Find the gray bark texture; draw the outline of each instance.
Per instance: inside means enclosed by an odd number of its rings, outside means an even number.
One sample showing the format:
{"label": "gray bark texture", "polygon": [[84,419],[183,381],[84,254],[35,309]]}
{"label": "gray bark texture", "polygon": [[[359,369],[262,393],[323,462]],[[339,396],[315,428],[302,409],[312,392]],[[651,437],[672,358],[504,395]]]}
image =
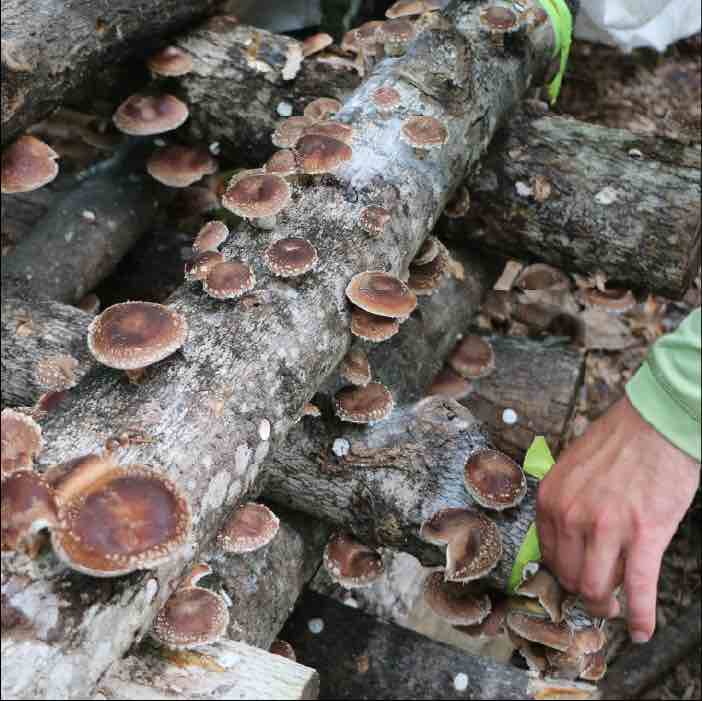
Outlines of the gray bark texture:
{"label": "gray bark texture", "polygon": [[33,3],[22,0],[5,0],[2,11],[2,146],[6,145],[28,127],[39,121],[56,107],[74,90],[106,63],[118,61],[133,53],[151,51],[163,35],[176,32],[216,8],[216,0],[118,0],[108,1],[79,0],[68,4],[59,0],[39,0]]}
{"label": "gray bark texture", "polygon": [[[482,247],[514,257],[538,259],[564,269],[585,273],[603,272],[616,284],[677,298],[684,295],[699,267],[700,239],[700,145],[686,145],[674,140],[611,129],[561,117],[519,115],[496,137],[483,164],[481,174],[470,185],[472,201],[468,215],[462,219],[443,218],[438,230],[454,239],[475,241]],[[536,187],[550,187],[551,193],[545,200],[537,194]],[[534,195],[519,194],[518,183],[534,190]]]}
{"label": "gray bark texture", "polygon": [[[169,299],[172,306],[187,317],[191,334],[182,351],[149,372],[143,385],[131,386],[117,373],[107,370],[91,374],[43,425],[47,449],[41,458],[42,467],[100,449],[108,438],[128,431],[142,437],[120,455],[122,462],[160,466],[185,491],[194,513],[193,557],[217,531],[227,511],[249,491],[269,453],[277,447],[307,402],[348,350],[350,317],[344,291],[349,279],[359,271],[384,269],[401,275],[436,222],[448,198],[481,157],[497,127],[516,106],[530,83],[544,75],[553,49],[553,32],[548,25],[505,53],[497,49],[478,31],[479,4],[454,2],[446,14],[446,28],[423,32],[403,58],[382,61],[365,84],[349,98],[338,118],[355,126],[354,157],[331,176],[317,179],[312,186],[296,189],[293,203],[281,215],[275,232],[258,232],[244,225],[225,248],[227,255],[248,260],[256,270],[259,293],[238,305],[210,300],[196,286],[184,286]],[[1,684],[11,698],[42,698],[56,694],[57,668],[66,694],[74,698],[87,695],[108,666],[145,633],[185,563],[179,560],[150,574],[135,575],[106,585],[69,574],[50,576],[49,556],[40,563],[22,565],[21,558],[3,561],[3,575],[41,601],[54,602],[55,617],[40,631],[35,626],[45,607],[39,605],[27,622],[34,632],[20,641],[13,632],[3,642],[3,663],[16,671],[13,680]],[[310,238],[320,253],[319,271],[293,285],[273,279],[261,265],[261,255],[272,239],[291,234]],[[433,115],[446,121],[449,134],[446,145],[421,159],[398,138],[403,119],[411,114]],[[381,204],[393,213],[385,237],[371,239],[356,226],[361,209],[370,204]],[[394,86],[403,95],[404,111],[391,119],[380,119],[371,106],[369,95],[382,84]],[[82,604],[75,594],[103,586],[108,592],[91,607]],[[17,593],[9,604],[17,608],[23,597]],[[157,581],[156,590],[145,587],[149,577]]]}
{"label": "gray bark texture", "polygon": [[[525,671],[503,665],[488,658],[471,655],[454,647],[431,640],[413,631],[384,622],[312,592],[306,592],[283,632],[282,636],[292,644],[301,663],[318,669],[321,680],[320,698],[329,699],[552,699],[563,698],[598,699],[597,690],[593,685],[535,679]],[[310,620],[323,621],[323,631],[317,635],[309,631]],[[461,675],[467,676],[467,687],[463,687]]]}

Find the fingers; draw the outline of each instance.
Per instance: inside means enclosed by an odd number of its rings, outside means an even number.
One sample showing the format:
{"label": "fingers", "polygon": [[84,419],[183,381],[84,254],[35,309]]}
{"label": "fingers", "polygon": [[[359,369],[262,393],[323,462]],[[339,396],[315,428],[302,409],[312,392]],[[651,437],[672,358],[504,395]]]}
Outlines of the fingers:
{"label": "fingers", "polygon": [[634,643],[648,643],[655,629],[656,615],[657,587],[664,547],[657,544],[638,540],[632,546],[627,555],[625,574],[625,588],[628,604],[628,616],[630,636]]}
{"label": "fingers", "polygon": [[564,511],[557,526],[557,542],[555,555],[553,559],[553,567],[555,572],[562,584],[568,591],[579,592],[579,585],[584,567],[585,548],[584,525],[580,522],[577,508],[572,507]]}

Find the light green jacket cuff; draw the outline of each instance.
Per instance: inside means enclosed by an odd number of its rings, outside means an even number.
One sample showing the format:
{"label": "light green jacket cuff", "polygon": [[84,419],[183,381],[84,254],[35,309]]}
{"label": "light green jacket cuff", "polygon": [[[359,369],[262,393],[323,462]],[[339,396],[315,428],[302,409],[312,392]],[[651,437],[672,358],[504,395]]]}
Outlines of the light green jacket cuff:
{"label": "light green jacket cuff", "polygon": [[698,461],[702,461],[702,311],[698,309],[680,325],[677,331],[659,340],[652,348],[643,366],[628,384],[626,390],[629,399],[645,420],[653,426],[672,443]]}

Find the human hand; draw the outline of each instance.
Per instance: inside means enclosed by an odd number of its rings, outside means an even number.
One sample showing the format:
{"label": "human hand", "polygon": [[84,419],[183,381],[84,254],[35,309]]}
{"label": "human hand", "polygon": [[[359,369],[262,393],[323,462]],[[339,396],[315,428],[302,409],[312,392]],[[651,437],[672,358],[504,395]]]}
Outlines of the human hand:
{"label": "human hand", "polygon": [[589,429],[585,434],[566,449],[540,485],[537,502],[537,525],[543,559],[568,591],[580,594],[593,616],[613,617],[619,613],[614,591],[623,582],[628,602],[628,619],[630,634],[635,643],[647,642],[654,632],[658,581],[663,554],[691,504],[700,481],[700,464],[672,444],[645,421],[625,396]]}

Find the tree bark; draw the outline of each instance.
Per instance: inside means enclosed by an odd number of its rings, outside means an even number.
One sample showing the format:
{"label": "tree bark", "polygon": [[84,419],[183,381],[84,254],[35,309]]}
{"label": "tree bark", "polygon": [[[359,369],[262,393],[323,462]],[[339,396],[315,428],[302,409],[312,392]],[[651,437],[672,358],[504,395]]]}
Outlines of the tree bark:
{"label": "tree bark", "polygon": [[[43,426],[47,449],[40,459],[43,467],[101,448],[108,438],[126,431],[145,436],[121,454],[122,462],[159,466],[181,485],[193,508],[195,554],[217,530],[227,510],[247,493],[268,454],[280,443],[306,403],[348,350],[350,317],[344,292],[349,279],[359,271],[384,269],[401,275],[436,222],[447,199],[482,155],[498,124],[513,110],[530,83],[545,74],[554,46],[554,33],[548,25],[509,52],[497,51],[478,29],[479,6],[455,2],[446,13],[447,28],[422,33],[403,59],[383,61],[347,102],[337,118],[355,124],[354,157],[332,176],[319,178],[309,187],[297,189],[294,202],[281,216],[275,233],[240,228],[226,247],[227,254],[253,263],[259,283],[258,305],[215,302],[193,286],[183,286],[170,300],[172,307],[187,316],[191,333],[182,351],[150,371],[141,386],[129,386],[117,372],[93,372]],[[22,669],[11,691],[14,698],[54,695],[49,670],[60,669],[73,697],[88,694],[97,678],[145,632],[185,562],[176,561],[152,573],[120,580],[122,596],[107,595],[93,609],[70,604],[72,575],[54,578],[25,569],[36,595],[68,604],[57,610],[53,635],[34,635],[21,646],[11,639],[3,650],[3,662]],[[450,134],[444,147],[420,160],[399,138],[400,119],[377,120],[369,96],[383,83],[401,91],[407,109],[445,119]],[[262,253],[273,238],[291,234],[308,236],[321,253],[319,271],[296,285],[274,280],[260,264]],[[382,204],[394,214],[385,237],[371,239],[356,226],[361,209],[370,204]],[[157,594],[147,601],[143,594],[148,575],[160,582]],[[2,561],[7,575],[22,569],[13,561]],[[101,640],[100,655],[95,654],[95,640]]]}
{"label": "tree bark", "polygon": [[[379,620],[312,592],[306,592],[282,634],[293,646],[300,661],[317,669],[321,678],[321,699],[495,699],[573,698],[597,699],[596,687],[586,684],[541,681],[524,671],[503,665],[489,659],[471,655],[454,647],[433,641],[412,631]],[[311,634],[309,626],[311,621],[324,623],[322,633]],[[564,695],[546,695],[553,690],[560,690]],[[467,688],[462,685],[467,676]],[[574,695],[577,689],[582,695]]]}
{"label": "tree bark", "polygon": [[100,3],[82,0],[67,5],[59,0],[40,0],[31,4],[21,0],[8,0],[2,4],[2,146],[6,145],[32,124],[37,122],[62,103],[67,95],[106,63],[118,61],[134,53],[148,54],[163,36],[177,31],[212,11],[217,6],[215,0],[168,0],[148,1],[118,0]]}
{"label": "tree bark", "polygon": [[[523,258],[537,258],[558,267],[587,274],[602,271],[613,283],[676,298],[683,297],[699,267],[700,239],[700,145],[685,145],[673,140],[594,125],[554,116],[531,117],[523,113],[495,138],[486,158],[480,176],[470,183],[472,206],[466,218],[443,218],[438,229],[453,240],[474,241],[485,249]],[[550,196],[537,192],[537,188],[551,188]]]}

